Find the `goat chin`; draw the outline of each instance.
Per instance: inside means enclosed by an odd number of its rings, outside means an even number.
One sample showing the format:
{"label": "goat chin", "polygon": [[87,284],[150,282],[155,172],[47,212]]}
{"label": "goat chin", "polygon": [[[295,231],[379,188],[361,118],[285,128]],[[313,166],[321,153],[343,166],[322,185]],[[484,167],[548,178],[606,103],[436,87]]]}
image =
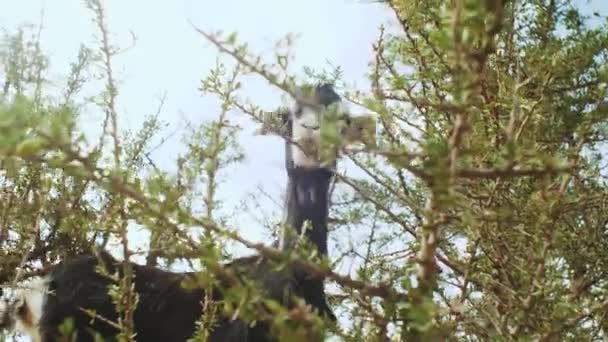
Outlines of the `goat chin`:
{"label": "goat chin", "polygon": [[39,323],[43,313],[44,306],[48,292],[48,277],[36,277],[23,282],[19,286],[12,303],[5,300],[0,303],[0,315],[2,315],[0,319],[4,328],[12,332],[16,332],[23,335],[30,337],[33,342],[41,342],[41,334],[39,328]]}

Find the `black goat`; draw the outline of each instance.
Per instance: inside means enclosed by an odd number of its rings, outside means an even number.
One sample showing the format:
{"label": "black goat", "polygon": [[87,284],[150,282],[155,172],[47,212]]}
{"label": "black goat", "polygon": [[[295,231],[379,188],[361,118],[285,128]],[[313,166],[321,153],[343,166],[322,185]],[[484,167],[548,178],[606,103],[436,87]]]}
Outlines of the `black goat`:
{"label": "black goat", "polygon": [[[21,291],[13,303],[3,302],[0,321],[3,328],[19,331],[30,336],[34,341],[47,342],[58,341],[61,335],[59,327],[70,317],[79,342],[94,341],[94,335],[98,334],[108,341],[112,341],[119,330],[110,322],[117,322],[118,314],[107,289],[113,283],[112,279],[99,273],[97,267],[100,261],[110,274],[123,275],[123,264],[102,251],[98,257],[94,255],[84,255],[62,261],[50,270],[48,274],[30,284],[31,288]],[[134,315],[134,323],[137,341],[150,341],[183,342],[192,336],[197,328],[195,323],[201,316],[206,286],[184,286],[185,283],[197,283],[197,273],[177,273],[160,270],[159,268],[131,263],[134,287],[139,299]],[[291,295],[300,296],[323,316],[335,319],[325,301],[324,294],[310,292],[302,283],[300,277],[307,273],[289,268],[278,272],[269,261],[257,256],[236,259],[222,268],[240,280],[248,279],[257,283],[267,297],[287,306],[291,306]],[[209,340],[214,341],[274,341],[269,324],[263,321],[251,325],[240,319],[233,319],[220,314]],[[214,301],[221,301],[224,288],[230,288],[229,282],[222,280],[218,286],[214,286],[210,298]],[[93,310],[98,318],[94,319],[85,310]],[[323,298],[311,297],[319,295]]]}

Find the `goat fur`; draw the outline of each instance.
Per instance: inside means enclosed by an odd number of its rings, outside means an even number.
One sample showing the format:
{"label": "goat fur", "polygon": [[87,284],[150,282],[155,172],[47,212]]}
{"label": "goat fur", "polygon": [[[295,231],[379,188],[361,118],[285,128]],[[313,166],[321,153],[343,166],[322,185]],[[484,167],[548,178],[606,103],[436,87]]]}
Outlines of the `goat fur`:
{"label": "goat fur", "polygon": [[[48,274],[35,282],[36,288],[19,291],[16,302],[11,305],[4,302],[1,320],[5,329],[13,329],[31,337],[36,342],[57,342],[60,335],[59,327],[67,318],[71,318],[77,334],[76,342],[94,342],[94,331],[108,341],[113,341],[118,330],[105,320],[117,322],[118,314],[107,289],[114,281],[96,271],[100,260],[111,275],[115,272],[122,276],[123,264],[103,251],[99,256],[88,254],[65,260],[56,265]],[[196,332],[196,323],[202,314],[205,291],[202,286],[184,287],[183,282],[190,280],[196,281],[197,274],[193,272],[183,273],[168,272],[158,268],[131,263],[134,279],[134,289],[140,298],[133,315],[137,341],[151,341],[184,342]],[[256,282],[269,298],[289,307],[292,303],[290,295],[300,296],[322,315],[335,320],[322,291],[313,291],[309,286],[301,286],[311,279],[304,271],[289,269],[276,272],[270,262],[257,256],[237,259],[224,266],[226,270],[230,270],[241,279],[245,277]],[[267,323],[261,322],[251,325],[243,320],[220,316],[208,341],[274,341]],[[211,297],[214,302],[222,299],[222,288],[213,288]],[[101,318],[94,319],[81,309],[92,309]]]}

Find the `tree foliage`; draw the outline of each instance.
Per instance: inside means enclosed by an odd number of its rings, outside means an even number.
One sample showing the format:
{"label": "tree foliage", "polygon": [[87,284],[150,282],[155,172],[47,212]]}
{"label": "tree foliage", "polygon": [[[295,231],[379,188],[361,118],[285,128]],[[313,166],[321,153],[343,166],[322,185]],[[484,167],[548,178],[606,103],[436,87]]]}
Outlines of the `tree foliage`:
{"label": "tree foliage", "polygon": [[[187,260],[208,271],[202,281],[212,284],[220,262],[230,258],[224,244],[233,240],[280,263],[308,260],[309,266],[327,277],[333,305],[341,320],[336,326],[268,304],[280,335],[295,340],[303,330],[324,326],[332,336],[344,341],[519,340],[561,341],[598,340],[608,335],[608,192],[606,179],[608,126],[608,20],[599,13],[585,14],[585,7],[572,0],[521,0],[385,1],[378,4],[390,8],[398,26],[380,29],[368,75],[371,92],[361,91],[341,82],[341,69],[307,70],[302,78],[287,71],[294,52],[290,34],[278,45],[275,61],[264,61],[235,35],[197,31],[217,48],[223,58],[202,82],[200,91],[221,100],[216,121],[193,125],[184,135],[185,152],[176,158],[177,172],[160,170],[148,158],[165,126],[153,113],[136,133],[120,130],[115,100],[119,93],[112,71],[112,58],[118,51],[108,40],[102,3],[91,0],[87,2],[101,36],[98,47],[82,47],[60,96],[52,96],[45,87],[48,62],[36,39],[23,30],[4,36],[0,64],[5,79],[0,105],[0,282],[12,285],[65,257],[115,242],[126,260],[133,255],[127,236],[128,227],[139,224],[151,233],[147,262]],[[244,157],[236,137],[240,127],[232,123],[233,115],[245,115],[257,123],[264,123],[267,110],[240,95],[241,81],[251,74],[266,80],[268,85],[296,97],[298,84],[329,79],[341,85],[349,101],[365,108],[377,118],[377,140],[360,148],[342,148],[343,156],[362,176],[348,176],[341,165],[332,199],[330,263],[319,261],[305,249],[289,254],[247,240],[218,213],[217,189],[226,178],[224,171]],[[121,311],[122,340],[131,340],[132,311],[137,300],[128,274],[112,292]],[[252,303],[263,299],[249,286],[235,288],[223,309],[255,319]],[[77,120],[88,109],[104,113],[103,133],[96,143],[82,133]],[[78,95],[87,83],[101,80],[105,89],[92,99]],[[201,341],[210,325],[211,309],[201,318]],[[91,79],[92,70],[102,70],[99,80]]]}

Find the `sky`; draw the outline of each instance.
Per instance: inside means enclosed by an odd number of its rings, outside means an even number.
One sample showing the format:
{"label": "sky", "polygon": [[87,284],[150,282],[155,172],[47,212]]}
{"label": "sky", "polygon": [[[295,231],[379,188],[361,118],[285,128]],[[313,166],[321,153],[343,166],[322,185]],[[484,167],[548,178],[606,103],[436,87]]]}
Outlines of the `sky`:
{"label": "sky", "polygon": [[[219,111],[218,101],[212,96],[202,96],[198,89],[201,81],[214,66],[218,57],[225,58],[198,33],[194,30],[193,25],[205,31],[237,32],[240,40],[248,43],[254,53],[271,56],[276,41],[288,33],[298,34],[295,49],[295,62],[291,71],[300,72],[304,65],[320,70],[328,67],[328,62],[343,69],[346,81],[356,86],[364,87],[366,83],[365,75],[372,55],[371,43],[376,39],[379,26],[393,19],[391,14],[382,6],[357,0],[331,1],[326,0],[296,1],[263,0],[257,1],[203,1],[181,0],[177,1],[107,0],[105,4],[107,21],[113,43],[126,48],[133,44],[132,35],[136,36],[135,45],[114,59],[115,77],[120,81],[118,104],[121,129],[138,129],[146,116],[157,111],[160,94],[167,96],[160,118],[171,125],[167,132],[179,125],[182,117],[198,123],[215,118]],[[83,1],[69,0],[58,2],[38,0],[14,1],[0,0],[0,27],[11,30],[24,23],[43,24],[41,39],[43,49],[51,58],[51,81],[58,90],[64,86],[70,63],[74,61],[81,44],[93,45],[96,28]],[[272,198],[262,200],[270,215],[280,220],[282,197],[287,179],[283,168],[284,148],[281,138],[254,135],[255,125],[241,117],[235,117],[246,127],[240,138],[246,157],[245,162],[231,171],[229,179],[222,185],[219,196],[226,201],[227,210],[236,207],[246,196],[261,187]],[[241,94],[264,108],[271,110],[281,104],[281,93],[261,80],[249,79]],[[152,155],[158,166],[166,170],[175,170],[175,157],[182,147],[179,135],[173,137]],[[247,239],[264,242],[269,238],[252,218],[240,219],[248,225],[239,231]],[[84,115],[81,123],[84,130],[93,136],[100,131],[101,113]],[[136,234],[132,240],[144,242],[146,235]]]}
{"label": "sky", "polygon": [[[162,120],[171,124],[170,130],[179,126],[181,117],[197,123],[212,119],[219,113],[218,101],[212,96],[202,96],[199,90],[200,82],[214,66],[220,54],[192,26],[208,31],[238,32],[240,41],[248,43],[254,53],[271,56],[276,41],[288,33],[298,34],[295,50],[295,62],[291,70],[297,72],[304,66],[320,69],[327,68],[328,62],[343,68],[345,81],[356,88],[367,88],[366,74],[372,55],[372,43],[377,37],[381,23],[394,28],[395,19],[386,7],[365,0],[319,0],[297,1],[269,0],[226,0],[222,1],[194,0],[155,1],[145,0],[105,0],[106,14],[112,42],[121,47],[132,46],[132,35],[137,36],[134,46],[114,59],[114,75],[120,81],[118,104],[121,129],[138,129],[146,115],[156,112],[161,94],[166,94],[167,98],[160,116]],[[24,0],[20,1],[0,0],[0,28],[11,30],[24,23],[37,25],[42,22],[43,28],[41,39],[43,50],[51,56],[51,81],[58,90],[64,86],[70,63],[74,61],[81,44],[93,45],[96,28],[82,0],[47,1],[43,0]],[[230,177],[221,187],[219,197],[227,201],[227,208],[235,207],[249,193],[255,193],[259,187],[272,196],[264,201],[270,213],[280,219],[281,213],[280,203],[286,180],[283,165],[283,141],[276,137],[254,136],[255,125],[241,117],[233,117],[243,123],[246,129],[239,139],[245,150],[246,161],[231,172]],[[281,93],[261,80],[248,78],[242,94],[264,108],[271,110],[280,104]],[[175,170],[175,159],[182,146],[177,135],[152,154],[156,164],[166,170]],[[93,136],[100,131],[101,113],[84,115],[81,123],[85,132]],[[240,220],[249,224],[240,231],[245,237],[254,240],[267,239],[255,221]],[[608,2],[579,0],[580,5],[590,12],[608,13]]]}

